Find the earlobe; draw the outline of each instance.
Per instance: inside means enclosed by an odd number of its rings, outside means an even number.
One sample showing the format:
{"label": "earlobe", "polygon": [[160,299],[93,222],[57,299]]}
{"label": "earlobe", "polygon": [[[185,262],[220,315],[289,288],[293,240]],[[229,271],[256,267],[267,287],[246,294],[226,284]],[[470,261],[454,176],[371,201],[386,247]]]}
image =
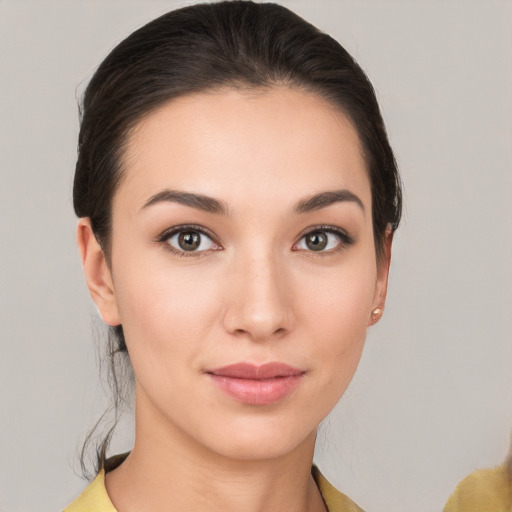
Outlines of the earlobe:
{"label": "earlobe", "polygon": [[393,236],[393,232],[390,225],[388,226],[385,233],[385,238],[383,250],[383,254],[377,264],[377,278],[373,305],[372,310],[369,316],[368,326],[374,325],[376,323],[380,320],[383,314],[386,300],[389,270],[391,258],[391,253]]}
{"label": "earlobe", "polygon": [[85,277],[90,294],[102,318],[108,325],[115,326],[121,323],[110,269],[106,259],[105,255],[92,230],[89,218],[81,218],[78,223],[77,230],[77,243],[80,254]]}

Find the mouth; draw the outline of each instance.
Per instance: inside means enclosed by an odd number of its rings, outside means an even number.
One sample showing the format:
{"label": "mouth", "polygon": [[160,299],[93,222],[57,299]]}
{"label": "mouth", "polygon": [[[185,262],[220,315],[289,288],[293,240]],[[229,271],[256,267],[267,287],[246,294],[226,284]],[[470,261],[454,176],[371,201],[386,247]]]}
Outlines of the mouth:
{"label": "mouth", "polygon": [[282,400],[297,388],[306,372],[280,362],[273,362],[260,365],[256,365],[249,363],[239,363],[207,371],[211,380],[219,389],[230,397],[239,402],[252,405],[269,405]]}

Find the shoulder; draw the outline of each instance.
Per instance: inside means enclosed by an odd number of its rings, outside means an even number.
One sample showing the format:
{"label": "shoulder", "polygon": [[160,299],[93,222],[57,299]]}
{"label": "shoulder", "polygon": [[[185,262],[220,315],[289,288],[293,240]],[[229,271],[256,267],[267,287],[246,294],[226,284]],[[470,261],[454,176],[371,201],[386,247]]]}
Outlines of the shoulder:
{"label": "shoulder", "polygon": [[78,498],[63,511],[66,512],[116,512],[116,511],[108,496],[105,486],[105,473],[103,468],[98,475]]}
{"label": "shoulder", "polygon": [[506,464],[493,469],[477,470],[466,477],[460,482],[446,504],[443,512],[506,512],[512,509],[512,477],[507,470]]}
{"label": "shoulder", "polygon": [[312,474],[329,512],[364,512],[363,510],[345,495],[339,491],[327,481],[316,466],[313,466],[312,470]]}

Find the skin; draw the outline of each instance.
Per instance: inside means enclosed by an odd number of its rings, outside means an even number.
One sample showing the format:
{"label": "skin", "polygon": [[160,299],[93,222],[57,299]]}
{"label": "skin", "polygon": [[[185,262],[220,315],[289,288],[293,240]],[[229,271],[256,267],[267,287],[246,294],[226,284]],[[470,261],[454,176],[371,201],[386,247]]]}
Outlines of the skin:
{"label": "skin", "polygon": [[[188,96],[170,102],[143,119],[131,133],[123,162],[125,174],[113,200],[111,266],[106,261],[86,219],[79,220],[78,243],[90,292],[106,324],[122,324],[136,377],[136,441],[128,460],[106,477],[107,491],[119,512],[176,510],[227,511],[315,511],[326,510],[310,474],[317,426],[344,393],[361,358],[367,327],[376,321],[370,312],[385,305],[391,236],[387,235],[384,258],[377,262],[373,235],[370,185],[357,133],[345,116],[315,95],[281,86],[257,91],[226,90]],[[297,388],[276,404],[256,405],[238,402],[213,385],[208,370],[239,362],[263,363],[281,361],[305,372]],[[167,190],[206,195],[223,203],[227,214],[213,213],[172,201],[158,201],[143,207],[153,196]],[[165,239],[161,234],[185,223],[200,226],[209,231],[198,252],[179,253],[178,235]],[[360,200],[341,200],[309,211],[298,212],[296,206],[317,193],[346,190]],[[303,236],[321,226],[329,244],[324,251],[311,251]],[[327,232],[325,226],[348,234],[348,238]]]}

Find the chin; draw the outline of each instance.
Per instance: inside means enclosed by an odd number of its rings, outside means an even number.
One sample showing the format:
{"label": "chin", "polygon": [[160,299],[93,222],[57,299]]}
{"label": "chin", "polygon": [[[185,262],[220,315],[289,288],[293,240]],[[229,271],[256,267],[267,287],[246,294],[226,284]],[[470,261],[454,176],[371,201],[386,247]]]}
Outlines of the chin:
{"label": "chin", "polygon": [[302,424],[290,420],[256,421],[252,418],[243,425],[238,422],[232,424],[231,428],[224,424],[220,429],[210,429],[209,442],[205,439],[203,443],[216,453],[227,458],[240,461],[277,459],[300,449],[310,449],[313,454],[316,435],[316,425],[308,429]]}

